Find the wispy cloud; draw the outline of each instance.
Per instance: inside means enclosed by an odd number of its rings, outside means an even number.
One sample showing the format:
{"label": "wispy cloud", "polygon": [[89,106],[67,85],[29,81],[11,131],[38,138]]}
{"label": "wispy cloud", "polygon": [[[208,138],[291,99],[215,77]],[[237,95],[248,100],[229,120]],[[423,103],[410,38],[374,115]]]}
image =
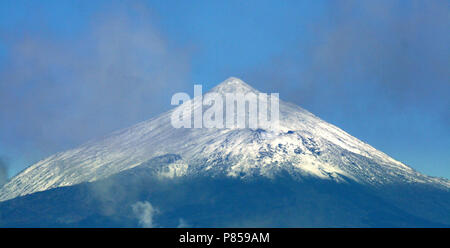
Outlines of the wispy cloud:
{"label": "wispy cloud", "polygon": [[8,178],[8,166],[6,160],[4,158],[0,157],[0,187],[4,185],[7,182]]}
{"label": "wispy cloud", "polygon": [[74,36],[69,37],[57,35],[43,28],[32,32],[25,27],[18,28],[13,32],[2,31],[2,38],[8,51],[6,59],[0,68],[0,142],[10,149],[21,152],[25,156],[29,154],[48,154],[71,147],[87,140],[136,123],[149,118],[169,107],[170,96],[188,83],[187,77],[190,65],[190,56],[186,50],[170,43],[155,25],[155,18],[145,6],[131,7],[123,5],[109,8],[108,14],[95,13],[85,29],[78,30]]}
{"label": "wispy cloud", "polygon": [[136,203],[132,205],[132,209],[135,216],[138,220],[141,227],[146,228],[151,228],[156,227],[156,225],[153,219],[156,213],[157,215],[158,211],[158,210],[154,208],[150,202],[146,201],[142,202],[136,202]]}
{"label": "wispy cloud", "polygon": [[188,223],[187,221],[182,218],[179,219],[179,223],[177,227],[178,228],[187,228],[191,227]]}
{"label": "wispy cloud", "polygon": [[[450,86],[448,82],[450,62],[449,51],[450,36],[448,32],[450,27],[449,6],[446,1],[354,1],[350,0],[331,3],[327,7],[326,13],[309,24],[310,36],[300,38],[297,46],[288,49],[264,66],[256,68],[246,76],[252,81],[265,83],[268,88],[279,89],[283,97],[319,112],[332,108],[334,113],[349,115],[354,118],[369,111],[376,113],[382,113],[389,109],[398,113],[405,111],[421,111],[436,118],[448,127],[450,123],[449,96]],[[373,118],[380,116],[374,113]]]}

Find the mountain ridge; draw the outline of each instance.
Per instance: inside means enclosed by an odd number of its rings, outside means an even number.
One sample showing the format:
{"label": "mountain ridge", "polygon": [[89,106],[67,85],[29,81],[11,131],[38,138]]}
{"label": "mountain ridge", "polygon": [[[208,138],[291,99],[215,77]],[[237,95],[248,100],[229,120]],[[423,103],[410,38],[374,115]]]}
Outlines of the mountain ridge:
{"label": "mountain ridge", "polygon": [[[381,152],[347,133],[334,125],[327,123],[301,107],[280,100],[280,124],[272,130],[250,129],[176,129],[170,126],[170,116],[174,109],[128,128],[117,131],[101,139],[93,140],[73,149],[50,156],[29,167],[13,178],[0,189],[0,202],[20,196],[63,186],[68,186],[84,182],[92,182],[140,165],[153,157],[171,153],[180,154],[183,160],[172,166],[176,177],[187,176],[202,173],[242,178],[255,176],[272,177],[280,170],[285,170],[299,178],[312,177],[339,182],[345,182],[349,180],[363,184],[376,185],[399,183],[416,183],[429,184],[449,190],[450,184],[448,180],[426,176]],[[239,79],[231,77],[204,94],[214,92],[223,94],[235,92],[244,93],[258,91]]]}

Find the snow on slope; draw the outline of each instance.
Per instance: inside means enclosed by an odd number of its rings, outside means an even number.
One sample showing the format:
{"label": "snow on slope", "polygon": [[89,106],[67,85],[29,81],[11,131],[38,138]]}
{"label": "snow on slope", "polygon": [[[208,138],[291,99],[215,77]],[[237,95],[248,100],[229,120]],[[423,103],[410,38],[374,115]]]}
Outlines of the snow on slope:
{"label": "snow on slope", "polygon": [[[332,125],[320,119],[304,109],[280,100],[280,125],[267,130],[257,129],[197,129],[173,128],[170,122],[172,110],[159,116],[126,129],[115,132],[105,138],[89,142],[77,148],[51,156],[31,166],[15,177],[0,190],[0,201],[52,188],[71,185],[88,181],[94,181],[137,166],[153,157],[169,153],[182,155],[183,162],[169,165],[163,177],[198,175],[223,175],[246,178],[257,176],[271,177],[281,170],[287,171],[298,178],[309,176],[340,182],[351,180],[366,184],[409,183],[430,183],[439,187],[450,188],[449,180],[430,177],[421,174]],[[237,78],[230,78],[209,91],[220,93],[237,92],[259,92]]]}

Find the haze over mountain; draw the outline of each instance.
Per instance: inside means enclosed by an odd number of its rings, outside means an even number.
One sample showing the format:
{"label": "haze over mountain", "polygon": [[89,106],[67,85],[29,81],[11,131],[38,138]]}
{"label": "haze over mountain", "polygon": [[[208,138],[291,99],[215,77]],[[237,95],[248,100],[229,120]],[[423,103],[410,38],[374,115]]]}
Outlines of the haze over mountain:
{"label": "haze over mountain", "polygon": [[[157,207],[165,206],[160,221],[169,226],[176,226],[178,218],[185,218],[197,226],[439,226],[450,225],[450,180],[424,175],[297,106],[280,100],[280,122],[266,129],[234,128],[173,128],[170,121],[173,110],[103,138],[91,141],[77,148],[53,155],[31,166],[13,178],[0,189],[0,224],[16,226],[132,226],[136,224],[129,217],[132,206],[138,202],[150,202]],[[245,93],[258,91],[237,78],[229,78],[214,88],[208,93]],[[40,208],[45,209],[50,204],[56,208],[55,212],[48,211],[44,214],[45,218],[33,216],[33,212]],[[22,209],[28,219],[12,214],[13,209]],[[106,212],[97,206],[104,206],[106,201],[111,204]],[[73,207],[84,203],[92,207],[80,208]],[[118,192],[121,197],[110,197]],[[202,209],[201,214],[195,210]]]}

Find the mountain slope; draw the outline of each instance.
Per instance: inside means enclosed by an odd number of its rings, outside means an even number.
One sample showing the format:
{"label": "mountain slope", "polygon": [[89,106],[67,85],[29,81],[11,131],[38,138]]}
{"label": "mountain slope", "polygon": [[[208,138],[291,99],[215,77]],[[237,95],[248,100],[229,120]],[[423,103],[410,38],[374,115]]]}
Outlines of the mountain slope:
{"label": "mountain slope", "polygon": [[[448,227],[450,223],[450,193],[436,189],[425,191],[414,185],[409,186],[410,193],[400,188],[382,188],[378,191],[358,183],[342,183],[311,177],[298,181],[287,173],[281,173],[274,178],[257,177],[247,180],[225,176],[212,177],[205,175],[198,175],[191,177],[180,177],[168,178],[160,176],[169,171],[172,165],[181,161],[180,155],[169,154],[154,158],[140,165],[95,182],[85,183],[38,192],[6,201],[0,203],[0,227],[134,227],[141,226],[139,215],[133,207],[139,204],[157,209],[152,213],[151,222],[153,227],[176,227],[181,224],[191,227]],[[413,202],[394,202],[377,192],[391,192],[395,199],[403,198],[414,199],[414,195],[420,195],[422,206]],[[412,205],[417,205],[418,209],[407,209]],[[432,212],[436,216],[428,216]],[[436,197],[442,198],[437,202]]]}
{"label": "mountain slope", "polygon": [[[297,180],[304,180],[308,178],[315,178],[337,182],[355,183],[377,187],[398,184],[423,184],[446,190],[450,189],[449,180],[430,177],[419,173],[332,125],[322,120],[300,107],[280,101],[280,124],[269,129],[198,129],[172,128],[170,121],[173,110],[129,128],[115,132],[105,138],[89,142],[77,148],[51,156],[31,166],[16,176],[0,189],[0,201],[6,200],[40,191],[87,182],[92,182],[138,166],[156,156],[172,153],[178,154],[183,158],[160,174],[164,177],[177,177],[203,175],[216,176],[225,176],[233,178],[273,177],[282,171],[286,171]],[[223,94],[233,92],[258,92],[237,78],[230,78],[209,91]]]}

